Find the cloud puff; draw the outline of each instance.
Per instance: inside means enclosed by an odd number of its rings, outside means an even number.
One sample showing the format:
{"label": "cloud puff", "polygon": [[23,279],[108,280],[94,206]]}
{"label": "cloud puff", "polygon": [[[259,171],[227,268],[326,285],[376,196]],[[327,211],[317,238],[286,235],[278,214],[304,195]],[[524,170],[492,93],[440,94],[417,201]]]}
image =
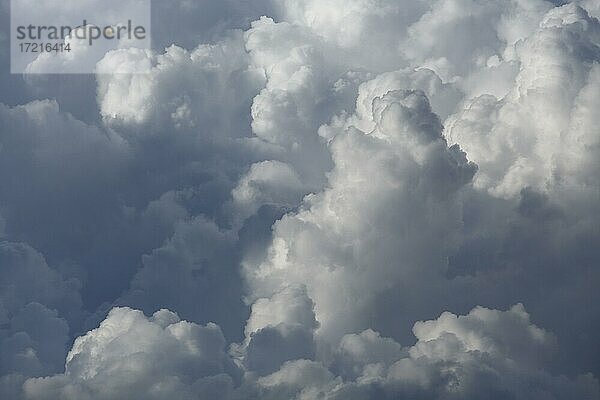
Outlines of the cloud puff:
{"label": "cloud puff", "polygon": [[32,379],[25,383],[24,389],[26,398],[45,399],[119,399],[125,397],[133,399],[160,399],[176,397],[181,399],[210,398],[221,393],[225,395],[239,376],[239,371],[225,353],[225,340],[218,326],[211,324],[203,326],[180,320],[176,314],[165,310],[160,310],[148,318],[138,311],[127,308],[114,308],[98,328],[77,339],[67,357],[64,374],[48,378]]}
{"label": "cloud puff", "polygon": [[[264,375],[278,370],[284,362],[297,359],[313,359],[316,354],[316,346],[314,340],[314,331],[319,325],[315,318],[313,301],[306,295],[306,288],[299,286],[286,288],[269,299],[260,299],[252,305],[252,312],[245,329],[246,339],[243,345],[237,349],[241,354],[244,364],[248,370]],[[275,354],[271,353],[270,349],[278,349]]]}
{"label": "cloud puff", "polygon": [[248,172],[241,178],[236,187],[232,192],[232,208],[230,212],[234,213],[235,223],[239,224],[249,217],[256,214],[260,207],[267,205],[292,208],[299,203],[307,190],[296,171],[287,164],[275,160],[265,161],[253,164]]}
{"label": "cloud puff", "polygon": [[468,76],[472,70],[484,67],[490,57],[503,54],[506,46],[511,46],[531,33],[532,28],[546,11],[552,7],[550,3],[542,0],[494,1],[485,2],[472,1],[441,0],[428,2],[429,9],[413,24],[408,29],[408,34],[403,43],[403,49],[411,60],[419,65],[428,65],[446,79],[454,79]]}
{"label": "cloud puff", "polygon": [[543,190],[555,180],[570,180],[567,164],[580,171],[574,159],[562,160],[566,156],[577,154],[574,158],[585,157],[590,150],[577,147],[583,141],[590,144],[596,140],[588,136],[584,139],[576,136],[587,122],[583,114],[571,112],[585,107],[586,95],[597,80],[597,68],[594,64],[600,58],[600,23],[574,4],[550,10],[541,21],[536,32],[516,46],[516,55],[520,68],[512,90],[503,100],[487,95],[476,98],[460,113],[449,122],[447,135],[451,141],[458,142],[481,168],[474,184],[498,196],[516,196],[523,188],[528,186]]}
{"label": "cloud puff", "polygon": [[[210,120],[210,129],[200,130],[206,136],[224,135],[228,137],[244,136],[246,128],[235,123],[247,122],[241,115],[241,107],[246,107],[262,81],[260,76],[248,67],[240,32],[234,32],[215,45],[200,45],[192,51],[173,45],[161,53],[135,49],[122,49],[107,53],[98,64],[99,71],[115,71],[119,73],[97,75],[100,112],[108,125],[121,123],[123,127],[141,125],[147,128],[154,124],[163,130],[171,126],[180,131],[204,125]],[[127,72],[143,71],[149,67],[151,72],[140,74],[128,74]]]}

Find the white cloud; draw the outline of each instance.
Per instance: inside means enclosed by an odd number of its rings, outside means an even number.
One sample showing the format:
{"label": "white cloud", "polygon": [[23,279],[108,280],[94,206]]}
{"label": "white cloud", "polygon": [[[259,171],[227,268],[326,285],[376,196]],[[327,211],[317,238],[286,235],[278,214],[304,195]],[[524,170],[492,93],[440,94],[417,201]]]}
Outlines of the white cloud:
{"label": "white cloud", "polygon": [[[157,128],[175,127],[175,131],[185,131],[195,127],[207,127],[201,131],[206,136],[240,137],[244,135],[244,127],[237,122],[246,122],[239,114],[241,107],[247,104],[262,82],[261,76],[248,66],[240,32],[235,32],[215,45],[201,45],[191,51],[174,45],[167,48],[163,54],[134,49],[125,49],[108,52],[98,65],[98,71],[118,71],[117,75],[110,73],[97,75],[100,112],[106,124],[125,127],[142,125],[145,133],[152,124],[158,124]],[[148,66],[152,67],[149,73],[133,74],[126,72],[144,70]]]}
{"label": "white cloud", "polygon": [[[266,375],[279,369],[284,362],[297,359],[311,359],[315,357],[316,349],[313,333],[318,326],[313,309],[315,305],[307,295],[305,287],[299,286],[292,286],[285,288],[270,298],[259,299],[252,306],[252,312],[245,329],[246,339],[242,346],[233,348],[240,353],[245,366],[251,371],[255,371],[262,375]],[[270,351],[274,348],[278,349],[275,354]]]}
{"label": "white cloud", "polygon": [[299,176],[288,164],[277,161],[263,161],[252,165],[249,171],[240,180],[237,186],[232,192],[232,202],[231,211],[234,215],[237,225],[241,223],[247,218],[253,215],[259,210],[261,206],[268,205],[291,208],[298,204],[302,198],[306,189]]}
{"label": "white cloud", "polygon": [[[88,81],[42,76],[27,80],[31,93],[16,94],[10,105],[41,93],[56,98],[0,108],[0,238],[0,277],[0,397],[39,399],[204,398],[243,399],[494,399],[597,399],[598,383],[588,370],[597,373],[596,313],[598,273],[598,127],[600,30],[596,2],[582,0],[590,14],[572,4],[558,8],[543,0],[353,0],[178,2],[158,2],[157,47],[151,51],[121,50],[106,54],[99,67],[128,69],[149,65],[149,74],[97,74],[97,106]],[[68,355],[63,374],[65,343],[83,331]],[[517,302],[526,304],[538,328],[520,303],[506,311],[497,311]]]}
{"label": "white cloud", "polygon": [[[539,354],[555,345],[552,335],[532,323],[522,305],[516,305],[506,312],[478,307],[463,317],[445,313],[435,320],[415,323],[414,331],[418,342],[404,350],[392,340],[370,330],[345,336],[336,350],[333,368],[344,372],[343,378],[328,368],[326,362],[298,359],[285,362],[272,373],[261,377],[247,373],[241,381],[239,371],[224,352],[224,338],[216,325],[201,326],[181,320],[173,313],[162,309],[149,318],[138,311],[126,308],[114,308],[98,328],[77,339],[67,358],[65,373],[51,377],[30,379],[24,384],[26,399],[108,399],[128,397],[134,399],[196,398],[251,399],[288,399],[396,398],[400,396],[433,399],[488,398],[595,398],[600,394],[598,382],[588,375],[572,380],[546,372]],[[262,354],[277,358],[277,354],[268,351]]]}
{"label": "white cloud", "polygon": [[150,319],[138,311],[127,308],[114,308],[98,328],[77,339],[67,357],[65,373],[47,378],[30,379],[24,386],[26,399],[121,399],[125,397],[132,399],[155,399],[176,398],[181,399],[208,398],[218,393],[225,393],[233,384],[234,379],[239,379],[239,371],[225,353],[225,340],[218,326],[211,324],[203,326],[180,320],[177,315],[165,310],[157,311]]}
{"label": "white cloud", "polygon": [[[450,141],[459,143],[480,168],[474,185],[498,196],[509,197],[517,195],[523,188],[528,187],[544,190],[558,181],[570,179],[568,165],[574,166],[578,163],[572,159],[562,165],[558,163],[575,145],[578,159],[591,151],[580,147],[581,140],[576,137],[577,129],[587,122],[584,116],[573,111],[583,99],[577,100],[581,91],[582,98],[598,78],[594,62],[600,61],[600,23],[574,4],[550,10],[543,19],[533,35],[516,45],[516,55],[520,68],[512,89],[505,99],[498,100],[491,96],[478,97],[447,123],[447,135]],[[591,144],[596,140],[588,136],[583,140]]]}
{"label": "white cloud", "polygon": [[[286,363],[278,372],[258,380],[264,399],[276,398],[311,399],[323,398],[332,399],[394,398],[403,397],[430,399],[489,398],[553,398],[561,399],[578,398],[596,398],[599,394],[598,382],[589,376],[582,376],[572,381],[560,376],[553,376],[543,370],[541,365],[530,359],[531,364],[519,362],[536,352],[519,353],[522,348],[542,349],[546,346],[553,346],[552,336],[531,323],[522,306],[518,305],[505,312],[480,308],[473,309],[468,315],[461,316],[445,313],[436,320],[417,323],[414,329],[418,342],[404,353],[391,339],[385,339],[370,331],[345,337],[338,351],[346,356],[343,361],[346,367],[359,368],[360,373],[356,379],[344,380],[337,378],[321,364],[304,360]],[[393,350],[368,364],[366,359],[384,349]],[[348,357],[349,350],[354,356]]]}
{"label": "white cloud", "polygon": [[266,260],[260,265],[246,265],[245,271],[254,297],[269,297],[289,284],[305,285],[309,296],[315,303],[315,313],[321,325],[319,332],[327,337],[339,338],[346,333],[378,325],[371,317],[378,298],[388,291],[398,291],[417,295],[407,287],[421,284],[443,274],[446,268],[445,261],[461,223],[457,197],[461,188],[469,182],[476,168],[468,162],[457,147],[448,148],[442,136],[440,120],[433,114],[423,93],[416,91],[393,91],[371,99],[370,124],[374,130],[365,132],[352,127],[339,130],[329,144],[335,167],[329,175],[328,188],[323,192],[306,198],[300,211],[289,214],[276,223],[271,247]]}

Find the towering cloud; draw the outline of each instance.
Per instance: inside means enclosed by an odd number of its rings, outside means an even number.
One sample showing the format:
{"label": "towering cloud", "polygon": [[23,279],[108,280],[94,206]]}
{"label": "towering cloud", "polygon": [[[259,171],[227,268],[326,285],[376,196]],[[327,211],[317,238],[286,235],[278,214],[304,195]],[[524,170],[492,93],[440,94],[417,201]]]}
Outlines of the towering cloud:
{"label": "towering cloud", "polygon": [[[216,399],[232,400],[329,399],[600,399],[599,366],[599,211],[600,6],[593,0],[567,2],[536,0],[290,0],[153,1],[153,50],[125,49],[108,52],[97,66],[97,76],[8,75],[7,24],[0,25],[0,396],[17,400]],[[0,20],[8,21],[8,0],[0,0]],[[31,68],[43,68],[48,59],[41,56]],[[127,73],[142,66],[146,74]]]}
{"label": "towering cloud", "polygon": [[[372,108],[365,125],[371,125],[371,131],[363,132],[352,126],[340,129],[329,142],[335,167],[330,173],[328,186],[322,193],[307,197],[299,212],[285,216],[275,225],[273,239],[266,261],[257,266],[247,265],[245,270],[254,296],[261,298],[270,296],[290,284],[306,285],[308,294],[315,302],[316,317],[321,324],[319,332],[326,337],[338,338],[346,333],[371,327],[392,329],[386,316],[377,314],[377,304],[387,296],[410,297],[406,301],[420,302],[410,287],[416,286],[423,290],[443,276],[449,251],[454,246],[461,219],[458,198],[461,187],[469,182],[476,170],[457,146],[449,148],[441,135],[441,124],[422,91],[391,91],[371,100]],[[403,306],[395,301],[389,304]]]}

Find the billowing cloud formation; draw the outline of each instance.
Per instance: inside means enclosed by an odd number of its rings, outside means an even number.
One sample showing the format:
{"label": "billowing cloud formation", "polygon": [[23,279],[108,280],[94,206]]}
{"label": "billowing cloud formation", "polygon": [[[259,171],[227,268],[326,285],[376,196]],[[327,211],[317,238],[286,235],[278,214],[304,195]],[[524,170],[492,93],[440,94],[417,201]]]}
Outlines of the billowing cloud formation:
{"label": "billowing cloud formation", "polygon": [[67,358],[65,373],[48,378],[29,379],[24,386],[26,399],[116,399],[126,397],[131,399],[204,398],[240,399],[395,398],[402,396],[431,399],[464,398],[533,398],[549,396],[558,399],[578,398],[591,399],[599,395],[598,383],[591,376],[581,376],[576,381],[554,376],[543,370],[543,359],[555,344],[554,336],[532,324],[522,305],[518,304],[505,312],[478,307],[463,317],[446,312],[435,320],[416,323],[413,329],[417,340],[415,345],[405,348],[371,330],[344,336],[333,355],[332,372],[323,362],[300,359],[285,362],[272,373],[262,377],[247,373],[243,382],[239,382],[240,372],[223,350],[225,341],[217,326],[210,324],[204,327],[180,320],[177,315],[162,309],[149,318],[138,311],[126,308],[113,309],[98,328],[77,339]]}
{"label": "billowing cloud formation", "polygon": [[[329,142],[335,167],[330,173],[328,188],[323,193],[308,197],[302,211],[286,216],[275,224],[273,242],[266,261],[258,266],[247,266],[246,271],[254,296],[268,297],[290,284],[306,285],[309,297],[314,300],[317,319],[321,324],[320,332],[327,336],[339,337],[345,333],[368,328],[374,321],[372,311],[377,301],[387,292],[406,291],[415,282],[428,281],[444,270],[447,250],[454,245],[454,237],[461,220],[457,199],[459,189],[469,182],[477,167],[469,163],[458,147],[448,148],[441,134],[441,122],[432,112],[424,93],[416,91],[393,91],[371,99],[372,109],[364,124],[373,126],[371,131],[363,132],[354,127],[343,129]],[[435,242],[435,247],[422,245]],[[331,290],[339,286],[342,291]]]}
{"label": "billowing cloud formation", "polygon": [[[598,161],[600,86],[600,26],[598,1],[551,2],[540,0],[384,0],[161,1],[154,6],[154,49],[109,51],[97,67],[123,73],[81,77],[9,76],[0,64],[0,352],[0,397],[12,399],[324,399],[598,399],[600,305]],[[0,44],[6,43],[8,24],[0,24]],[[7,0],[0,0],[0,17],[7,20]],[[149,67],[148,74],[124,73],[140,66]]]}
{"label": "billowing cloud formation", "polygon": [[592,123],[588,110],[596,99],[590,98],[591,93],[597,93],[598,83],[598,62],[600,58],[600,25],[582,9],[571,5],[550,11],[542,20],[537,31],[515,48],[520,67],[514,87],[506,97],[500,100],[488,95],[475,98],[456,119],[448,124],[448,137],[462,144],[469,155],[481,168],[475,186],[485,188],[499,196],[515,196],[524,186],[544,190],[554,180],[575,184],[573,173],[578,174],[584,169],[578,163],[594,158],[593,149],[597,140],[589,133]]}
{"label": "billowing cloud formation", "polygon": [[214,398],[226,393],[234,378],[239,379],[239,371],[225,353],[225,340],[219,328],[213,324],[202,326],[180,320],[176,314],[166,310],[158,311],[149,319],[139,311],[126,308],[114,308],[98,328],[77,339],[67,357],[65,373],[54,377],[31,380],[25,383],[26,398],[67,399],[114,399],[126,397],[133,399],[162,399],[172,397],[184,399],[201,398]]}

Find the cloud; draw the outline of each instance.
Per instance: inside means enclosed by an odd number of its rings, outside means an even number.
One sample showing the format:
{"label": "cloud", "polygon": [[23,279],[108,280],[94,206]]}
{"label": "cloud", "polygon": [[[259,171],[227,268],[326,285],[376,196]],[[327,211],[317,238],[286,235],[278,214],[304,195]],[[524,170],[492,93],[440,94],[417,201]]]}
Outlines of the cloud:
{"label": "cloud", "polygon": [[236,187],[232,192],[232,203],[231,210],[238,225],[257,212],[261,207],[268,205],[291,208],[300,202],[307,189],[296,172],[288,164],[273,160],[260,162],[253,164],[248,172],[241,178]]}
{"label": "cloud", "polygon": [[[509,298],[519,297],[538,320],[556,333],[563,344],[558,368],[574,371],[570,366],[595,368],[598,350],[587,338],[597,328],[595,312],[582,305],[595,297],[595,291],[583,282],[595,282],[598,277],[593,267],[597,254],[588,243],[597,240],[597,193],[596,186],[597,152],[596,117],[590,112],[598,84],[598,22],[573,3],[550,11],[540,20],[536,32],[516,46],[515,55],[520,71],[506,97],[498,99],[489,95],[476,98],[469,102],[464,110],[449,118],[446,124],[446,135],[451,143],[456,141],[480,167],[474,181],[475,190],[465,197],[465,241],[455,255],[450,258],[450,269],[454,275],[471,282],[480,303],[496,306],[510,302]],[[580,340],[570,340],[575,330]]]}
{"label": "cloud", "polygon": [[0,272],[0,280],[3,289],[0,295],[0,302],[3,314],[7,316],[12,316],[25,306],[35,302],[42,303],[59,310],[70,318],[76,318],[78,313],[80,313],[81,301],[77,292],[79,288],[79,282],[73,279],[65,280],[54,270],[50,269],[42,255],[27,244],[2,241],[0,245],[0,253],[2,268]]}
{"label": "cloud", "polygon": [[[136,49],[123,49],[110,52],[98,63],[98,70],[122,72],[97,75],[100,113],[107,124],[132,128],[141,125],[148,129],[153,124],[158,124],[159,129],[173,128],[177,131],[184,131],[211,121],[210,128],[202,131],[204,135],[224,135],[228,137],[239,137],[244,135],[246,129],[238,123],[247,122],[240,114],[241,107],[246,107],[262,81],[261,76],[248,66],[240,32],[234,32],[215,45],[200,45],[192,51],[173,45],[158,53]],[[151,67],[150,73],[130,74],[126,72],[144,70]]]}
{"label": "cloud", "polygon": [[[323,364],[311,361],[301,360],[286,363],[279,371],[257,381],[264,399],[287,397],[299,399],[327,398],[331,399],[396,398],[404,396],[421,399],[456,398],[531,398],[551,396],[555,398],[594,398],[598,396],[598,382],[589,376],[582,376],[573,381],[559,376],[553,376],[539,368],[543,366],[527,356],[535,356],[535,350],[522,355],[518,349],[523,345],[538,349],[554,345],[553,336],[532,324],[522,306],[518,304],[505,312],[481,308],[474,309],[463,317],[444,312],[438,319],[415,324],[414,331],[418,341],[404,352],[391,339],[383,338],[371,331],[345,336],[338,350],[338,366],[342,366],[348,371],[360,371],[355,379],[343,380],[330,372]],[[391,350],[369,364],[367,359],[384,350]]]}
{"label": "cloud", "polygon": [[81,317],[81,301],[78,291],[80,284],[77,280],[65,280],[55,271],[49,268],[41,255],[28,245],[3,241],[0,245],[0,323],[0,375],[21,374],[28,376],[46,374],[56,372],[62,367],[69,335],[69,326],[67,321],[78,321]]}
{"label": "cloud", "polygon": [[[263,375],[277,371],[286,361],[298,359],[313,359],[316,354],[316,346],[314,340],[314,331],[319,325],[315,318],[313,301],[307,296],[306,288],[301,286],[285,288],[268,299],[264,298],[257,301],[252,305],[252,311],[245,329],[246,339],[242,347],[237,348],[247,369]],[[274,348],[279,349],[275,355],[269,351]]]}
{"label": "cloud", "polygon": [[372,330],[346,335],[335,350],[334,368],[345,372],[343,377],[332,372],[325,362],[300,359],[287,361],[266,377],[246,373],[242,381],[240,372],[223,350],[225,341],[218,327],[212,324],[202,326],[179,320],[178,315],[162,309],[149,318],[138,311],[127,308],[114,308],[98,328],[77,339],[67,358],[65,373],[51,377],[30,379],[24,384],[26,399],[65,398],[91,399],[134,398],[208,398],[215,395],[227,399],[291,399],[389,398],[408,396],[415,398],[532,398],[548,396],[559,399],[576,398],[596,398],[599,393],[598,382],[590,376],[581,376],[575,381],[543,371],[544,363],[538,356],[555,345],[554,336],[533,324],[522,305],[518,304],[505,312],[478,307],[462,317],[447,312],[434,320],[417,322],[413,329],[418,342],[405,349],[391,339],[382,337]]}
{"label": "cloud", "polygon": [[237,263],[239,259],[235,245],[235,236],[226,231],[222,231],[214,222],[199,217],[176,222],[174,235],[161,247],[156,249],[150,254],[143,257],[143,266],[132,279],[131,287],[116,303],[135,306],[153,312],[161,307],[173,308],[187,318],[205,323],[215,321],[224,327],[229,339],[237,339],[241,333],[240,321],[246,319],[246,311],[242,300],[243,292],[238,273]]}
{"label": "cloud", "polygon": [[[329,144],[335,165],[329,176],[328,188],[321,193],[307,197],[300,211],[289,214],[276,223],[271,247],[266,260],[260,265],[246,265],[245,270],[254,297],[268,297],[290,284],[306,285],[308,296],[314,300],[317,320],[321,323],[319,334],[336,337],[377,324],[372,318],[376,302],[385,292],[420,284],[444,271],[447,252],[453,245],[452,235],[460,225],[460,211],[457,200],[458,193],[470,180],[476,170],[475,166],[469,163],[458,147],[448,148],[441,134],[441,124],[421,91],[391,91],[371,100],[370,123],[374,130],[365,132],[353,127],[341,128]],[[434,249],[428,243],[436,243]]]}
{"label": "cloud", "polygon": [[[536,32],[516,47],[516,56],[520,64],[520,71],[510,92],[503,100],[487,95],[476,98],[460,113],[448,123],[448,136],[451,141],[459,143],[481,168],[474,184],[498,196],[516,196],[523,187],[529,186],[542,190],[555,179],[567,180],[568,172],[558,163],[568,150],[578,142],[576,132],[583,121],[570,112],[583,100],[576,100],[583,89],[595,84],[597,66],[592,65],[600,56],[600,24],[583,10],[573,4],[551,10],[542,20]],[[576,165],[577,161],[569,160],[564,165]],[[582,150],[585,155],[589,150],[577,149]]]}
{"label": "cloud", "polygon": [[[598,7],[594,1],[574,1],[564,6],[541,0],[448,0],[194,1],[154,1],[154,49],[123,49],[106,53],[98,68],[123,72],[85,77],[11,76],[4,69],[9,54],[0,53],[0,191],[0,397],[20,399],[221,398],[226,400],[439,398],[598,399],[598,259],[598,108],[600,88]],[[0,18],[7,21],[7,1],[0,0]],[[141,66],[150,68],[147,74],[123,73]],[[8,31],[0,27],[0,44],[7,43]]]}
{"label": "cloud", "polygon": [[178,315],[163,309],[148,317],[144,316],[141,312],[127,308],[114,308],[98,328],[77,339],[67,357],[65,373],[54,377],[33,379],[26,382],[24,388],[26,398],[67,399],[118,399],[124,396],[133,399],[162,399],[174,396],[181,399],[208,398],[219,393],[225,393],[233,383],[233,379],[239,379],[239,371],[225,353],[225,340],[218,326],[211,324],[203,326],[180,320]]}
{"label": "cloud", "polygon": [[545,12],[551,8],[551,3],[539,0],[478,2],[474,1],[441,0],[430,2],[429,9],[413,24],[408,29],[408,34],[403,44],[404,51],[413,62],[429,66],[446,79],[453,79],[467,76],[470,70],[482,68],[490,57],[503,54],[505,46],[511,46],[531,33],[532,28]]}
{"label": "cloud", "polygon": [[426,10],[427,5],[425,1],[402,2],[384,0],[380,1],[366,0],[358,0],[344,1],[336,0],[295,2],[287,0],[278,0],[273,2],[275,15],[284,20],[308,28],[342,51],[344,62],[353,66],[352,68],[372,70],[379,72],[390,70],[406,59],[400,50],[401,38],[405,36],[407,28],[412,23]]}
{"label": "cloud", "polygon": [[62,366],[69,336],[69,329],[66,320],[59,317],[56,311],[50,310],[41,304],[32,302],[26,305],[16,313],[14,313],[8,324],[9,329],[2,332],[2,349],[0,353],[1,363],[6,369],[1,374],[19,373],[25,376],[33,376],[46,374],[58,371]]}

